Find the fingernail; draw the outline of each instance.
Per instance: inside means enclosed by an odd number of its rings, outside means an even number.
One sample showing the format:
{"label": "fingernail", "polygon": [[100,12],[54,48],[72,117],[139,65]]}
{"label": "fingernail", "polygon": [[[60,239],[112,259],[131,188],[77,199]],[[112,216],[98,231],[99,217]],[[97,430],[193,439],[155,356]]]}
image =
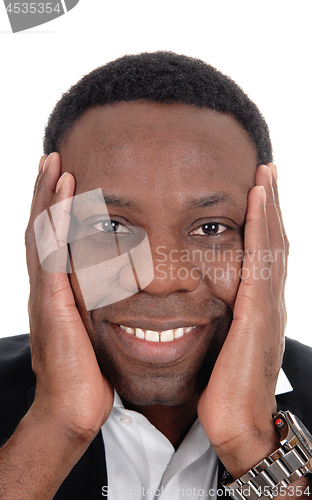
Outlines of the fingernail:
{"label": "fingernail", "polygon": [[47,158],[47,155],[42,155],[40,159],[39,164],[38,172],[40,173],[43,168],[44,163]]}
{"label": "fingernail", "polygon": [[67,176],[67,172],[65,172],[59,179],[56,186],[55,193],[59,193],[58,192],[61,188],[65,179]]}
{"label": "fingernail", "polygon": [[277,183],[278,177],[277,166],[274,164],[272,164],[272,166],[271,171],[274,178]]}
{"label": "fingernail", "polygon": [[261,191],[261,194],[263,199],[264,205],[266,202],[266,194],[265,187],[263,186],[259,186]]}
{"label": "fingernail", "polygon": [[270,182],[271,186],[272,184],[272,173],[271,168],[267,166],[268,173]]}
{"label": "fingernail", "polygon": [[47,157],[43,165],[43,172],[47,169],[50,163],[51,157],[53,154],[54,153],[50,153]]}

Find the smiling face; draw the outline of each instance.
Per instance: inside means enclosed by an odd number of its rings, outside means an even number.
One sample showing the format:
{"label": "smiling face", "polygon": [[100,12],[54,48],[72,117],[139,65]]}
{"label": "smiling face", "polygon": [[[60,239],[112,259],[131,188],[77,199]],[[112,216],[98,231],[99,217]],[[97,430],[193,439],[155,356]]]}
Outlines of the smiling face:
{"label": "smiling face", "polygon": [[[87,111],[70,132],[61,149],[62,169],[72,173],[76,180],[76,195],[101,187],[114,230],[124,238],[132,234],[130,227],[140,228],[148,237],[154,264],[154,278],[147,287],[123,300],[90,311],[86,310],[76,274],[70,274],[71,283],[81,315],[95,350],[100,367],[123,398],[134,405],[160,404],[178,405],[194,397],[208,381],[215,360],[231,324],[233,307],[239,283],[243,242],[243,231],[248,192],[253,185],[256,167],[256,152],[245,130],[231,117],[208,109],[176,104],[166,105],[137,101],[104,106]],[[105,230],[105,214],[100,206],[93,213],[91,223],[101,236]],[[87,217],[74,208],[74,215],[80,224]],[[130,287],[124,275],[124,288]]]}

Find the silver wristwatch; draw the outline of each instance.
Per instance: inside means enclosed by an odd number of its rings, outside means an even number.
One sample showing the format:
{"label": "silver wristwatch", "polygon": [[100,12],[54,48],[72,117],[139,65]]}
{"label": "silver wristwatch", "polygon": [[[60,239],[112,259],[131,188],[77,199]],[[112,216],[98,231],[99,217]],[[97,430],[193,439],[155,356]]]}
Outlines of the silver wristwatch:
{"label": "silver wristwatch", "polygon": [[281,447],[239,478],[235,480],[227,473],[223,477],[222,483],[226,491],[236,500],[256,500],[262,496],[273,498],[283,488],[285,488],[302,476],[310,472],[312,468],[312,437],[310,433],[297,417],[289,411],[280,411],[274,418],[274,422],[280,434],[280,441]]}

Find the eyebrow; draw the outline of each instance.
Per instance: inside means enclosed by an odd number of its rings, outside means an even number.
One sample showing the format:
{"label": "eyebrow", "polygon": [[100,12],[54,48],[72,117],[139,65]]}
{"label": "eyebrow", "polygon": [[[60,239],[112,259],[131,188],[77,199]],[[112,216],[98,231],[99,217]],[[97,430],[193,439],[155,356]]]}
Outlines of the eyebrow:
{"label": "eyebrow", "polygon": [[134,207],[135,205],[136,204],[130,201],[125,198],[109,194],[102,193],[99,189],[98,189],[88,193],[88,196],[85,202],[97,205],[99,204],[103,204],[103,200],[104,201],[106,205],[119,206]]}
{"label": "eyebrow", "polygon": [[[240,206],[233,196],[229,193],[223,192],[218,193],[210,193],[206,195],[202,196],[198,198],[188,199],[185,203],[186,209],[193,209],[200,208],[211,207],[222,204],[227,205],[236,209],[244,213],[244,208]],[[88,198],[88,203],[96,204],[103,203],[103,196],[106,205],[122,207],[136,208],[138,207],[136,203],[125,198],[121,196],[116,196],[112,194],[106,193],[108,194],[103,193],[98,190],[93,191],[95,192],[90,192]]]}
{"label": "eyebrow", "polygon": [[122,197],[118,197],[111,195],[104,195],[105,204],[115,206],[119,206],[124,207],[122,206],[130,207],[134,207],[135,205],[136,204],[130,201],[129,201]]}
{"label": "eyebrow", "polygon": [[243,207],[240,206],[235,199],[230,193],[221,192],[219,193],[211,193],[199,198],[192,199],[188,201],[188,208],[202,208],[209,207],[221,204],[225,204],[229,206],[232,206],[237,209],[243,211]]}

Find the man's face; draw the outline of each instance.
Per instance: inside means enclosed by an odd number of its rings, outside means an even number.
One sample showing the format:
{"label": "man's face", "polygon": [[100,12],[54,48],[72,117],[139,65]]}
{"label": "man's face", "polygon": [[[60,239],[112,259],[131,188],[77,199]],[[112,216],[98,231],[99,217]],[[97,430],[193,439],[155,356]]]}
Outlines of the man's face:
{"label": "man's face", "polygon": [[[77,122],[61,148],[62,169],[72,173],[76,180],[76,195],[98,188],[102,189],[111,221],[121,234],[129,226],[140,228],[146,232],[152,252],[155,276],[151,283],[138,293],[118,302],[89,311],[85,308],[78,282],[74,274],[70,275],[72,286],[81,315],[96,353],[100,368],[125,400],[136,405],[158,404],[177,405],[190,399],[199,392],[208,381],[213,365],[231,324],[233,307],[239,283],[243,243],[243,231],[248,192],[254,184],[256,165],[255,149],[246,132],[232,117],[207,109],[183,105],[164,105],[137,101],[104,106],[90,110]],[[91,221],[98,229],[105,218],[99,207]],[[74,213],[79,222],[84,214]],[[148,339],[142,339],[142,330]],[[161,331],[174,331],[161,335]]]}

